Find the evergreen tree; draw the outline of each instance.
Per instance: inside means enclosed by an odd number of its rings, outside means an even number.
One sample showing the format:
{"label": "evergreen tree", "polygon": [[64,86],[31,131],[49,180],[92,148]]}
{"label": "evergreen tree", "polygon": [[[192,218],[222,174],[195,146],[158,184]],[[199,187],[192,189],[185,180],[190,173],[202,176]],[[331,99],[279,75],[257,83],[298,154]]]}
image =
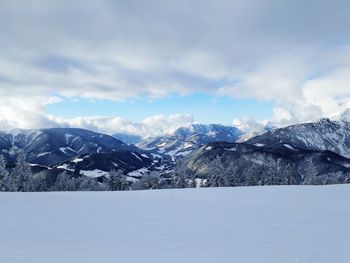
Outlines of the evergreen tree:
{"label": "evergreen tree", "polygon": [[177,188],[195,188],[196,186],[195,176],[190,173],[186,166],[183,162],[177,162],[175,168],[174,174],[172,180],[172,182],[176,189]]}
{"label": "evergreen tree", "polygon": [[208,186],[211,187],[221,187],[228,186],[229,183],[228,180],[227,172],[221,161],[221,159],[218,155],[211,163],[211,167],[212,167],[208,180]]}
{"label": "evergreen tree", "polygon": [[7,189],[7,182],[9,178],[8,177],[8,173],[6,169],[7,162],[6,161],[5,157],[2,155],[0,155],[0,191],[6,191]]}
{"label": "evergreen tree", "polygon": [[75,179],[70,177],[67,173],[68,172],[64,171],[57,176],[56,182],[53,188],[53,190],[58,191],[72,191],[76,190],[75,185]]}
{"label": "evergreen tree", "polygon": [[228,186],[235,186],[239,184],[240,179],[237,172],[237,169],[234,163],[232,162],[231,161],[226,170],[227,170],[227,174]]}
{"label": "evergreen tree", "polygon": [[117,171],[113,169],[110,172],[109,176],[108,187],[107,189],[110,191],[118,191],[129,190],[129,184],[127,180],[127,178],[123,173],[123,171],[119,170]]}
{"label": "evergreen tree", "polygon": [[175,187],[176,188],[186,188],[188,187],[187,176],[185,173],[181,172],[182,173],[175,173],[174,175],[174,179],[173,179]]}
{"label": "evergreen tree", "polygon": [[17,164],[16,166],[13,170],[11,174],[11,190],[16,191],[25,192],[34,191],[33,180],[32,176],[31,167],[26,161],[26,157],[23,151],[18,152],[17,160]]}
{"label": "evergreen tree", "polygon": [[101,189],[101,188],[98,183],[94,178],[84,177],[82,178],[76,179],[72,178],[72,182],[74,183],[77,179],[79,184],[80,181],[80,183],[78,189],[80,191],[100,191]]}
{"label": "evergreen tree", "polygon": [[196,176],[195,178],[194,176],[189,180],[188,187],[191,188],[196,188],[197,186]]}

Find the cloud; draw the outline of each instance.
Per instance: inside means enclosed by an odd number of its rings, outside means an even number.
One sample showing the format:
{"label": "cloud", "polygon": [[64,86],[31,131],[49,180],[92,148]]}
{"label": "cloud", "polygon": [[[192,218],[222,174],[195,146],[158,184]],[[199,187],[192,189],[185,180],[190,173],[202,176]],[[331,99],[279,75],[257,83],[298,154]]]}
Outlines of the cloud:
{"label": "cloud", "polygon": [[79,117],[68,119],[42,113],[36,109],[31,110],[12,107],[8,107],[0,106],[0,130],[8,130],[14,128],[32,129],[41,128],[64,127],[82,128],[108,134],[113,134],[119,132],[129,134],[135,134],[144,137],[152,137],[171,133],[180,127],[185,127],[195,122],[193,117],[189,114],[158,115],[148,117],[139,122],[134,122],[124,118],[118,117]]}
{"label": "cloud", "polygon": [[173,132],[180,127],[187,126],[195,122],[192,116],[188,114],[174,114],[172,115],[159,115],[148,117],[140,122],[133,122],[124,118],[116,117],[88,117],[84,118],[62,119],[53,116],[49,116],[49,119],[54,122],[58,126],[67,127],[78,127],[96,131],[104,133],[111,134],[119,132],[123,133],[139,135],[143,137],[151,137],[160,135],[169,134]]}
{"label": "cloud", "polygon": [[[350,37],[348,12],[350,1],[340,0],[335,3],[329,0],[313,1],[242,0],[204,1],[175,1],[171,3],[162,1],[114,1],[110,0],[88,1],[35,1],[35,3],[14,0],[0,2],[0,106],[0,122],[3,127],[19,126],[28,128],[34,124],[50,126],[57,125],[57,119],[46,115],[44,105],[55,102],[58,98],[79,97],[97,99],[121,100],[145,96],[152,97],[161,97],[172,93],[187,94],[198,91],[240,98],[248,98],[273,102],[275,106],[273,121],[288,123],[311,120],[341,111],[349,100]],[[76,124],[96,126],[96,121],[76,118]],[[109,122],[112,128],[121,121],[117,119]],[[128,125],[128,121],[123,121],[122,125]]]}

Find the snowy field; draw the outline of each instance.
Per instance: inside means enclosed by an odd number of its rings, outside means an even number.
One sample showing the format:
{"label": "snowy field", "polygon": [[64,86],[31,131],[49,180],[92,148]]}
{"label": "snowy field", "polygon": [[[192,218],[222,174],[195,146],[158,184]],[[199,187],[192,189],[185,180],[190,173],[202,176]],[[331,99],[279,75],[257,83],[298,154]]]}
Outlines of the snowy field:
{"label": "snowy field", "polygon": [[240,188],[198,189],[118,192],[29,193],[0,193],[0,263],[9,263],[128,262],[212,262],[219,263],[223,262],[252,263],[260,262],[273,263],[311,263],[350,262],[350,185],[331,186],[253,187]]}

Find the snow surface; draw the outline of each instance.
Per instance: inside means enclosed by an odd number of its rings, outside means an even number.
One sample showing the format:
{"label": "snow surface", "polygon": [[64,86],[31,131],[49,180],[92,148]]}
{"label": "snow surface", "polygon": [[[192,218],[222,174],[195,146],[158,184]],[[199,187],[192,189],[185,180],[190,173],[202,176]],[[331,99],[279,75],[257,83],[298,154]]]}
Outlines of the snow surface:
{"label": "snow surface", "polygon": [[80,173],[88,177],[94,178],[104,176],[108,177],[109,176],[109,172],[103,171],[104,170],[95,169],[93,170],[80,170]]}
{"label": "snow surface", "polygon": [[45,152],[38,154],[37,157],[41,157],[47,155],[51,154],[49,153],[51,152]]}
{"label": "snow surface", "polygon": [[287,148],[293,150],[297,150],[295,148],[288,144],[282,144]]}
{"label": "snow surface", "polygon": [[72,163],[78,163],[84,161],[84,159],[82,158],[76,158],[70,162],[74,162]]}
{"label": "snow surface", "polygon": [[262,147],[266,145],[265,144],[259,143],[255,143],[254,145],[258,147]]}
{"label": "snow surface", "polygon": [[336,186],[241,187],[233,188],[165,190],[121,192],[21,193],[0,193],[0,262],[19,263],[128,262],[168,262],[197,262],[282,263],[346,263],[350,262],[350,208],[348,201],[350,194],[350,185],[338,185]]}
{"label": "snow surface", "polygon": [[146,174],[147,173],[149,173],[149,170],[145,167],[143,167],[139,169],[128,173],[128,176],[133,177],[140,177]]}

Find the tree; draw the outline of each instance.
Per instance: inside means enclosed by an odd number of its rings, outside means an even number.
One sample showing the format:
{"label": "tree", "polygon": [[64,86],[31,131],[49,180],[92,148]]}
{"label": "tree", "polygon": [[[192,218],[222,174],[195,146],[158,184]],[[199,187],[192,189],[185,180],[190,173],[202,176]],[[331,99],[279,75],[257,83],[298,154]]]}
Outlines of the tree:
{"label": "tree", "polygon": [[218,155],[210,164],[212,168],[209,175],[208,184],[209,187],[221,187],[228,186],[229,183],[228,180],[227,172],[221,161],[221,159]]}
{"label": "tree", "polygon": [[182,173],[175,173],[174,175],[174,179],[173,179],[175,187],[176,188],[187,188],[188,186],[187,178],[186,174]]}
{"label": "tree", "polygon": [[151,172],[150,174],[144,175],[141,179],[142,188],[145,189],[158,189],[160,188],[161,180],[159,173],[155,172]]}
{"label": "tree", "polygon": [[177,188],[195,188],[196,186],[196,179],[195,175],[192,175],[189,170],[183,162],[177,162],[174,171],[175,169],[174,174],[172,180],[172,182],[176,189]]}
{"label": "tree", "polygon": [[0,155],[0,191],[6,191],[7,189],[7,182],[9,178],[8,177],[8,170],[7,172],[6,167],[7,163],[5,157],[2,155]]}
{"label": "tree", "polygon": [[237,186],[239,184],[240,180],[239,173],[238,175],[237,168],[234,162],[230,162],[226,170],[227,170],[227,176],[228,186]]}
{"label": "tree", "polygon": [[65,170],[62,173],[58,174],[55,185],[54,184],[53,190],[58,191],[72,191],[76,190],[75,183],[75,179],[70,177]]}
{"label": "tree", "polygon": [[79,187],[78,186],[78,191],[100,191],[101,189],[101,188],[98,183],[94,178],[84,177],[80,178],[72,178],[73,182],[78,181]]}
{"label": "tree", "polygon": [[195,178],[194,176],[192,177],[191,178],[188,183],[188,187],[191,188],[196,188],[197,186],[196,176]]}
{"label": "tree", "polygon": [[16,191],[25,192],[34,191],[33,180],[32,176],[31,167],[26,161],[26,157],[25,152],[21,151],[18,153],[17,160],[17,164],[15,168],[13,170],[11,174],[11,190]]}
{"label": "tree", "polygon": [[117,171],[113,169],[110,172],[109,176],[108,187],[107,189],[110,191],[118,191],[129,190],[129,184],[127,180],[127,177],[124,175],[122,170],[119,170]]}

